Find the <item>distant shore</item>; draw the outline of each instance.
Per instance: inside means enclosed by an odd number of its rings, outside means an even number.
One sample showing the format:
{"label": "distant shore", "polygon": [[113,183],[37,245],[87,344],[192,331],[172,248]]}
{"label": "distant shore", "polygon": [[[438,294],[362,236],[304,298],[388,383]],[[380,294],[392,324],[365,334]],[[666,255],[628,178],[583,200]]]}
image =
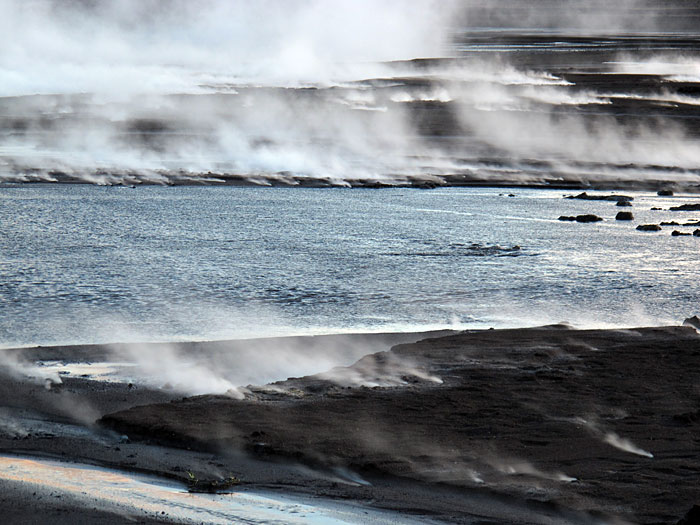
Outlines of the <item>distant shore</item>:
{"label": "distant shore", "polygon": [[[244,485],[361,502],[449,523],[472,523],[476,518],[495,523],[676,523],[698,500],[700,398],[695,377],[700,361],[700,335],[691,327],[642,328],[621,330],[575,330],[559,325],[533,329],[469,331],[451,334],[411,334],[368,336],[326,336],[394,347],[365,357],[353,364],[311,376],[241,389],[244,399],[210,395],[184,398],[175,391],[69,377],[52,390],[10,374],[1,383],[6,423],[0,434],[0,453],[40,455],[151,473],[186,482],[186,470],[204,478],[230,473],[241,479]],[[81,361],[100,358],[100,346],[22,349],[22,361],[59,359]],[[29,492],[9,491],[0,502],[17,516],[30,517],[43,505]],[[194,344],[193,354],[207,360],[226,350],[227,342]],[[96,510],[73,507],[54,512],[57,523],[65,523]],[[85,435],[65,431],[65,425],[87,428]],[[319,350],[324,346],[324,336],[307,340]]]}
{"label": "distant shore", "polygon": [[410,177],[367,179],[336,179],[274,174],[242,175],[225,173],[187,174],[183,173],[169,174],[158,180],[136,174],[114,177],[108,174],[90,174],[92,182],[88,182],[85,178],[61,173],[47,175],[12,177],[0,181],[0,188],[28,184],[74,184],[104,186],[118,186],[135,188],[139,186],[219,186],[305,188],[336,188],[340,187],[381,189],[402,188],[434,189],[456,187],[493,188],[514,188],[549,189],[574,191],[583,190],[657,191],[671,189],[678,192],[700,193],[700,182],[683,181],[671,176],[667,179],[624,180],[601,179],[579,180],[575,179],[545,178],[538,180],[523,179],[497,180],[462,175],[425,175]]}

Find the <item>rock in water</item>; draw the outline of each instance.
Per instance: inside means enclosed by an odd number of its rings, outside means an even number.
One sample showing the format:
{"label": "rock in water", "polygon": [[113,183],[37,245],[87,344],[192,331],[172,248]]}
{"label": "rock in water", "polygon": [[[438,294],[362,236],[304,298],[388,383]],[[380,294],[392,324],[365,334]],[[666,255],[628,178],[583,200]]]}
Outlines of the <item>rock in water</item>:
{"label": "rock in water", "polygon": [[633,220],[634,218],[632,213],[630,212],[618,212],[615,218],[617,220],[622,220],[626,221]]}
{"label": "rock in water", "polygon": [[657,190],[657,195],[660,196],[673,196],[673,191],[669,189],[662,189],[658,191]]}
{"label": "rock in water", "polygon": [[569,195],[564,198],[570,199],[610,201],[631,201],[635,199],[631,196],[621,195],[590,195],[585,192],[575,195]]}
{"label": "rock in water", "polygon": [[619,200],[616,205],[616,206],[623,207],[631,207],[632,205],[630,201],[624,200]]}
{"label": "rock in water", "polygon": [[696,229],[695,231],[694,229],[693,236],[700,237],[700,229]]}
{"label": "rock in water", "polygon": [[694,316],[687,318],[683,321],[683,325],[686,326],[690,326],[692,327],[700,330],[700,318],[697,316]]}
{"label": "rock in water", "polygon": [[691,234],[692,233],[686,232],[681,232],[677,230],[673,230],[671,234],[673,236],[690,236]]}
{"label": "rock in water", "polygon": [[700,211],[700,203],[695,203],[691,204],[685,204],[678,206],[670,207],[669,210],[674,211]]}
{"label": "rock in water", "polygon": [[601,221],[603,220],[602,218],[592,214],[586,214],[582,215],[579,215],[575,217],[576,222],[585,223],[589,223]]}
{"label": "rock in water", "polygon": [[654,224],[645,224],[643,225],[639,225],[635,228],[640,231],[647,231],[651,232],[658,231],[662,230],[661,226]]}
{"label": "rock in water", "polygon": [[573,216],[561,216],[557,219],[560,221],[575,221],[577,217]]}
{"label": "rock in water", "polygon": [[694,505],[686,514],[682,519],[678,521],[676,525],[700,525],[700,505]]}

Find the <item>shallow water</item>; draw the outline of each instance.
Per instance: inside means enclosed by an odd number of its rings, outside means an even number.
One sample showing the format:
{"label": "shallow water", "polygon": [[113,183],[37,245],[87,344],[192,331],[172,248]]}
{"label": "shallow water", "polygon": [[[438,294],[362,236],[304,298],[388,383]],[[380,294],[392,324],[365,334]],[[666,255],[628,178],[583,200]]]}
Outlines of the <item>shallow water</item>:
{"label": "shallow water", "polygon": [[[660,233],[636,232],[635,224],[700,219],[700,213],[649,210],[697,200],[690,196],[660,197],[650,193],[634,193],[634,224],[615,221],[616,203],[562,199],[565,192],[550,190],[508,189],[330,189],[203,187],[103,187],[80,185],[18,185],[0,187],[0,342],[5,346],[147,340],[196,340],[304,333],[530,325],[567,320],[576,326],[622,326],[675,323],[696,312],[699,297],[696,284],[697,237],[670,237],[672,228],[691,232],[693,227],[667,227]],[[559,222],[557,216],[596,213],[606,220],[595,224]]]}

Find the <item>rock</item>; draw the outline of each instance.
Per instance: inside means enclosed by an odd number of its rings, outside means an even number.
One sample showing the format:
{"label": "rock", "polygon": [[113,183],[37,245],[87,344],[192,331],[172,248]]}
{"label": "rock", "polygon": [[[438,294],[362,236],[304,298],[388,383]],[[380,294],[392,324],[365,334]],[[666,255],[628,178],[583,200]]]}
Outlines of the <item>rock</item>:
{"label": "rock", "polygon": [[651,232],[658,231],[662,230],[661,226],[654,224],[647,224],[643,225],[638,225],[636,229],[640,231],[647,231]]}
{"label": "rock", "polygon": [[561,216],[557,219],[560,221],[575,221],[576,219],[576,217],[572,216]]}
{"label": "rock", "polygon": [[625,201],[632,201],[633,197],[622,195],[590,195],[585,192],[576,195],[572,195],[564,197],[570,199],[593,200],[618,201],[616,202]]}
{"label": "rock", "polygon": [[693,203],[689,204],[685,204],[678,206],[674,206],[669,208],[670,211],[700,211],[700,203]]}
{"label": "rock", "polygon": [[601,221],[603,220],[602,218],[592,214],[586,214],[582,215],[579,215],[575,217],[576,222],[583,223],[589,223]]}
{"label": "rock", "polygon": [[671,234],[673,236],[690,236],[691,234],[692,233],[685,232],[681,232],[677,230],[673,230]]}
{"label": "rock", "polygon": [[693,236],[700,237],[700,229],[697,229],[693,231]]}
{"label": "rock", "polygon": [[693,328],[700,329],[700,319],[697,315],[685,319],[683,322],[684,327],[685,326],[692,326]]}
{"label": "rock", "polygon": [[681,225],[677,222],[675,221],[671,221],[667,222],[661,222],[660,225],[663,226],[677,226]]}
{"label": "rock", "polygon": [[633,214],[630,212],[624,212],[620,211],[622,212],[618,212],[614,219],[619,220],[628,221],[634,219]]}
{"label": "rock", "polygon": [[619,200],[618,202],[617,200],[616,206],[624,207],[628,207],[632,206],[631,202],[626,200]]}
{"label": "rock", "polygon": [[653,211],[660,211],[663,209],[659,207],[651,207],[653,208],[649,208]]}
{"label": "rock", "polygon": [[686,514],[682,519],[678,521],[676,525],[700,525],[700,505],[694,505]]}
{"label": "rock", "polygon": [[661,189],[657,191],[657,195],[660,196],[673,196],[673,191],[669,189]]}

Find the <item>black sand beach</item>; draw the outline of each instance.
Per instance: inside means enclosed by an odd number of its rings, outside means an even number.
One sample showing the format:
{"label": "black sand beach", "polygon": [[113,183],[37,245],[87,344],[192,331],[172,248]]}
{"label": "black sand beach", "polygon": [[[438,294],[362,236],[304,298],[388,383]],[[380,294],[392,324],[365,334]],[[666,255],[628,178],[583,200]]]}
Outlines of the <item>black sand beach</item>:
{"label": "black sand beach", "polygon": [[[577,330],[561,325],[532,329],[471,331],[427,338],[364,357],[350,367],[340,367],[326,373],[243,389],[245,399],[210,395],[185,398],[167,390],[65,377],[62,385],[49,388],[13,376],[2,381],[5,420],[0,447],[3,453],[48,457],[155,474],[186,483],[188,470],[203,480],[236,475],[244,488],[263,489],[350,501],[452,523],[676,523],[698,501],[700,400],[696,372],[700,356],[700,336],[690,327],[639,328],[626,330]],[[168,522],[168,515],[118,516],[51,498],[41,508],[58,523],[93,522],[136,519]],[[38,492],[23,490],[20,483],[3,480],[2,506],[19,522],[31,521]],[[25,359],[85,360],[87,347],[23,349]],[[212,359],[228,345],[216,342],[207,357],[207,343],[196,346],[203,359]],[[308,343],[323,346],[323,337]]]}

